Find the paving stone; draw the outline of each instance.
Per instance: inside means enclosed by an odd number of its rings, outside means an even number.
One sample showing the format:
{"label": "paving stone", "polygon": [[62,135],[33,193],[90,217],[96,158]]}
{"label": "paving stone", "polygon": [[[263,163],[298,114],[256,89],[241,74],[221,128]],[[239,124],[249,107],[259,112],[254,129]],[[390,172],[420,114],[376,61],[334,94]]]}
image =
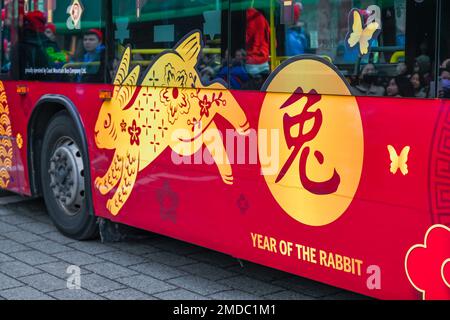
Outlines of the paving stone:
{"label": "paving stone", "polygon": [[14,206],[14,210],[19,214],[33,219],[40,216],[47,216],[48,214],[46,209],[44,205],[44,209],[40,208],[39,209],[35,207],[29,202],[25,202],[23,203],[19,203]]}
{"label": "paving stone", "polygon": [[0,293],[1,296],[8,300],[54,300],[53,298],[31,287],[25,286],[23,287],[15,288],[6,290],[2,290]]}
{"label": "paving stone", "polygon": [[206,249],[198,246],[174,239],[166,238],[162,240],[154,243],[153,246],[155,247],[181,255],[187,255],[202,252],[204,252]]}
{"label": "paving stone", "polygon": [[81,275],[81,287],[90,291],[97,294],[105,292],[124,288],[124,286],[118,283],[96,274],[90,274],[86,275]]}
{"label": "paving stone", "polygon": [[223,254],[218,252],[208,250],[208,251],[198,253],[191,255],[189,255],[189,258],[193,259],[220,267],[229,267],[239,265],[238,261],[234,258],[228,255]]}
{"label": "paving stone", "polygon": [[55,231],[56,228],[54,226],[39,222],[32,222],[34,223],[29,223],[21,224],[19,227],[24,230],[29,231],[31,232],[39,235],[47,233],[53,231]]}
{"label": "paving stone", "polygon": [[111,246],[123,251],[136,255],[140,256],[160,251],[160,249],[154,247],[149,245],[136,242],[120,242],[118,243],[110,244]]}
{"label": "paving stone", "polygon": [[195,263],[196,261],[192,259],[182,256],[181,255],[168,252],[162,252],[157,252],[144,256],[149,260],[157,262],[168,265],[168,266],[177,267],[181,266]]}
{"label": "paving stone", "polygon": [[182,276],[188,274],[181,270],[158,263],[150,262],[151,263],[146,263],[133,266],[129,267],[131,269],[160,280],[166,280]]}
{"label": "paving stone", "polygon": [[301,294],[296,292],[290,291],[284,290],[286,291],[283,291],[267,295],[264,296],[265,299],[272,300],[314,300],[314,298],[310,296]]}
{"label": "paving stone", "polygon": [[256,264],[250,262],[244,261],[243,263],[243,267],[239,265],[234,266],[227,269],[229,271],[235,272],[243,275],[258,279],[262,281],[272,281],[287,278],[293,276],[282,271]]}
{"label": "paving stone", "polygon": [[5,207],[1,207],[0,210],[0,216],[4,217],[7,216],[14,215],[15,213],[13,209]]}
{"label": "paving stone", "polygon": [[156,298],[146,294],[137,290],[132,289],[128,288],[129,289],[124,289],[107,292],[102,294],[103,297],[110,300],[156,300]]}
{"label": "paving stone", "polygon": [[84,266],[85,269],[97,274],[104,276],[110,279],[114,279],[136,275],[139,273],[135,271],[110,262],[100,262],[102,263],[97,263]]}
{"label": "paving stone", "polygon": [[59,300],[104,300],[104,298],[100,296],[90,292],[86,290],[75,290],[63,289],[65,290],[60,290],[49,293],[51,296]]}
{"label": "paving stone", "polygon": [[66,246],[54,241],[50,240],[45,240],[41,241],[38,241],[26,244],[31,248],[36,249],[47,254],[55,254],[68,251],[71,251],[72,249]]}
{"label": "paving stone", "polygon": [[265,295],[283,290],[283,288],[278,286],[272,285],[262,281],[248,277],[244,276],[235,276],[237,277],[227,278],[228,279],[217,281],[220,283],[225,284],[235,289],[241,290],[246,292],[260,296]]}
{"label": "paving stone", "polygon": [[2,197],[0,199],[0,205],[9,205],[18,203],[23,202],[26,198],[23,197],[18,195],[12,195],[8,196]]}
{"label": "paving stone", "polygon": [[8,254],[21,251],[28,250],[28,248],[23,245],[11,240],[7,239],[8,240],[0,240],[0,252]]}
{"label": "paving stone", "polygon": [[43,271],[40,270],[32,267],[22,262],[18,261],[11,261],[9,262],[5,262],[0,264],[0,272],[1,272],[15,278],[26,276],[39,273]]}
{"label": "paving stone", "polygon": [[364,296],[351,292],[346,291],[342,291],[332,295],[328,295],[321,298],[321,299],[326,300],[371,300],[371,298],[369,297]]}
{"label": "paving stone", "polygon": [[9,289],[11,288],[23,286],[23,283],[20,282],[4,274],[0,273],[0,290]]}
{"label": "paving stone", "polygon": [[7,255],[0,253],[0,263],[1,263],[9,261],[14,261],[15,259]]}
{"label": "paving stone", "polygon": [[24,251],[12,253],[10,255],[15,258],[28,264],[34,266],[38,265],[57,261],[57,259],[48,255],[35,250],[31,251]]}
{"label": "paving stone", "polygon": [[141,257],[127,253],[118,251],[113,251],[115,252],[110,252],[98,255],[99,256],[96,256],[101,258],[126,267],[133,265],[138,264],[145,262],[145,259]]}
{"label": "paving stone", "polygon": [[236,273],[231,272],[221,268],[204,263],[195,263],[197,264],[188,265],[180,267],[180,269],[192,274],[208,279],[214,281],[234,276],[236,276]]}
{"label": "paving stone", "polygon": [[33,218],[36,222],[40,222],[46,224],[50,226],[54,226],[54,225],[51,219],[48,215],[40,215]]}
{"label": "paving stone", "polygon": [[157,293],[163,292],[169,290],[175,289],[175,287],[163,281],[158,280],[153,278],[149,276],[141,275],[138,275],[129,277],[117,279],[117,281],[132,288],[133,288],[150,295]]}
{"label": "paving stone", "polygon": [[47,209],[45,203],[42,198],[40,199],[33,199],[29,201],[24,203],[24,207],[28,208],[27,212],[30,212],[36,215],[36,214],[43,215],[47,215]]}
{"label": "paving stone", "polygon": [[154,296],[160,299],[165,300],[210,300],[206,297],[183,289],[175,289],[177,290],[168,291],[161,293],[154,294]]}
{"label": "paving stone", "polygon": [[18,231],[19,229],[15,226],[14,225],[3,222],[0,222],[0,234],[4,234],[6,233]]}
{"label": "paving stone", "polygon": [[53,255],[56,257],[70,263],[74,265],[81,266],[89,264],[97,263],[102,261],[101,259],[95,256],[91,255],[79,251],[73,250],[72,250],[64,252]]}
{"label": "paving stone", "polygon": [[0,217],[0,221],[13,225],[18,225],[26,223],[31,223],[35,222],[34,220],[26,216],[16,214],[14,215]]}
{"label": "paving stone", "polygon": [[67,289],[67,282],[63,280],[59,279],[52,275],[45,273],[40,273],[42,274],[33,275],[20,278],[20,280],[30,286],[43,292],[49,292],[58,290],[63,289]]}
{"label": "paving stone", "polygon": [[224,291],[209,295],[210,298],[217,300],[263,300],[263,298],[240,290],[227,290],[229,291]]}
{"label": "paving stone", "polygon": [[22,244],[26,244],[34,242],[43,240],[43,238],[30,232],[21,230],[19,231],[11,232],[3,235],[5,236],[5,237],[15,241]]}
{"label": "paving stone", "polygon": [[[79,242],[64,236],[56,230],[49,217],[42,199],[35,199],[0,206],[0,300],[9,299],[63,299],[70,300],[119,299],[146,300],[159,299],[182,300],[208,299],[229,300],[259,300],[263,299],[278,300],[330,299],[346,300],[369,299],[360,295],[345,291],[249,262],[244,262],[244,268],[241,268],[238,261],[230,256],[160,235],[148,233],[148,237],[140,239],[136,237],[130,241],[103,244],[99,241]],[[81,283],[83,290],[67,290],[67,281],[71,275],[67,273],[67,268],[73,265],[79,266],[81,270]],[[0,190],[0,203],[2,195]]]}
{"label": "paving stone", "polygon": [[[71,273],[67,273],[68,268],[73,265],[71,264],[66,262],[58,261],[60,262],[56,262],[40,265],[35,268],[37,268],[61,279],[66,280],[70,277]],[[82,275],[90,273],[90,272],[84,269],[85,268],[80,268],[81,274]]]}
{"label": "paving stone", "polygon": [[277,280],[271,283],[272,284],[307,295],[312,296],[318,298],[327,296],[338,293],[342,290],[340,289],[316,282],[305,278],[297,277],[292,277],[292,278]]}
{"label": "paving stone", "polygon": [[89,254],[96,255],[117,250],[118,249],[109,246],[100,242],[92,241],[80,241],[69,244],[67,245],[72,248]]}
{"label": "paving stone", "polygon": [[195,276],[188,275],[190,276],[186,276],[168,280],[168,282],[172,284],[190,291],[198,293],[202,295],[208,295],[223,291],[231,289],[228,286],[202,278]]}
{"label": "paving stone", "polygon": [[67,244],[75,242],[76,241],[63,235],[58,231],[53,231],[43,234],[42,235],[42,236],[50,240],[56,241],[57,242],[61,244]]}

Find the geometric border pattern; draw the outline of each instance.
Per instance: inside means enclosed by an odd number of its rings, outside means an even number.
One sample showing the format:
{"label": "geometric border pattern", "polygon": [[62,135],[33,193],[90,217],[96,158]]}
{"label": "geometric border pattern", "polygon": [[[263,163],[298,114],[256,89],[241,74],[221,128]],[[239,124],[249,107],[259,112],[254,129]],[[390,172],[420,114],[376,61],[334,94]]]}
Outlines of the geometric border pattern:
{"label": "geometric border pattern", "polygon": [[441,111],[434,135],[432,149],[430,153],[429,192],[431,210],[433,224],[441,224],[450,226],[450,108],[445,108],[441,104]]}

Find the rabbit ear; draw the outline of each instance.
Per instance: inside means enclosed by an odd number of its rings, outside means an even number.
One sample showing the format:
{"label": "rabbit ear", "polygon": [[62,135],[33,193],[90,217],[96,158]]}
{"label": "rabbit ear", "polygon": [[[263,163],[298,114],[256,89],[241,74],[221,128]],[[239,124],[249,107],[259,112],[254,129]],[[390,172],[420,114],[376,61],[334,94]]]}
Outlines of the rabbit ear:
{"label": "rabbit ear", "polygon": [[130,73],[123,82],[121,86],[116,89],[115,95],[119,105],[122,109],[126,107],[132,98],[137,88],[137,84],[140,72],[140,66],[136,66]]}
{"label": "rabbit ear", "polygon": [[128,74],[129,70],[131,55],[131,51],[130,47],[127,47],[122,57],[121,62],[117,70],[115,78],[113,84],[116,85],[122,85],[124,81]]}
{"label": "rabbit ear", "polygon": [[122,86],[136,86],[139,78],[140,72],[140,66],[138,65],[127,75],[126,79],[122,82]]}
{"label": "rabbit ear", "polygon": [[186,62],[194,66],[196,65],[201,48],[201,35],[199,31],[195,31],[183,39],[180,44],[178,44],[175,50],[182,58]]}

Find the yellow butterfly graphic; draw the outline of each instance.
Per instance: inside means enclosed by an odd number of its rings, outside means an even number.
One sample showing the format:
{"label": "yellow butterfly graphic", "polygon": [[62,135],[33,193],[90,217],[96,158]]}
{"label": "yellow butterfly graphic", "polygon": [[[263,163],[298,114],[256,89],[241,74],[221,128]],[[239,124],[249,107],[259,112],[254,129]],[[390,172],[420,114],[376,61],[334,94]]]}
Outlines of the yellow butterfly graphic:
{"label": "yellow butterfly graphic", "polygon": [[408,156],[410,151],[410,147],[408,146],[404,147],[400,154],[401,155],[398,155],[394,147],[390,145],[388,145],[388,149],[391,161],[390,172],[395,175],[399,169],[403,175],[407,175],[409,173],[408,168],[407,161],[408,163]]}
{"label": "yellow butterfly graphic", "polygon": [[359,44],[359,51],[362,56],[367,54],[369,52],[370,42],[376,33],[380,29],[380,25],[378,22],[374,21],[370,23],[363,29],[363,18],[361,14],[358,10],[353,10],[353,25],[347,40],[348,45],[352,48]]}

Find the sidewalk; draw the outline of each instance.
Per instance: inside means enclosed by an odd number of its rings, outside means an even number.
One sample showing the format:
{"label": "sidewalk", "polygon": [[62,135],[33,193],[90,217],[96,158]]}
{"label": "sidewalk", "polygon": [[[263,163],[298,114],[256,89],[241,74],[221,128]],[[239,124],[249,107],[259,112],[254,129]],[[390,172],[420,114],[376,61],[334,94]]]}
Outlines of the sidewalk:
{"label": "sidewalk", "polygon": [[[137,242],[127,242],[102,244],[99,240],[87,242],[78,242],[63,236],[57,231],[48,217],[42,200],[29,200],[4,192],[0,192],[0,299],[149,299],[191,300],[202,299],[234,300],[267,299],[365,299],[365,297],[272,269],[246,262],[243,269],[237,260],[229,256],[162,236],[150,234],[148,239]],[[80,268],[81,290],[68,290],[67,283],[73,284],[73,274],[67,273],[68,269],[72,265]]]}

